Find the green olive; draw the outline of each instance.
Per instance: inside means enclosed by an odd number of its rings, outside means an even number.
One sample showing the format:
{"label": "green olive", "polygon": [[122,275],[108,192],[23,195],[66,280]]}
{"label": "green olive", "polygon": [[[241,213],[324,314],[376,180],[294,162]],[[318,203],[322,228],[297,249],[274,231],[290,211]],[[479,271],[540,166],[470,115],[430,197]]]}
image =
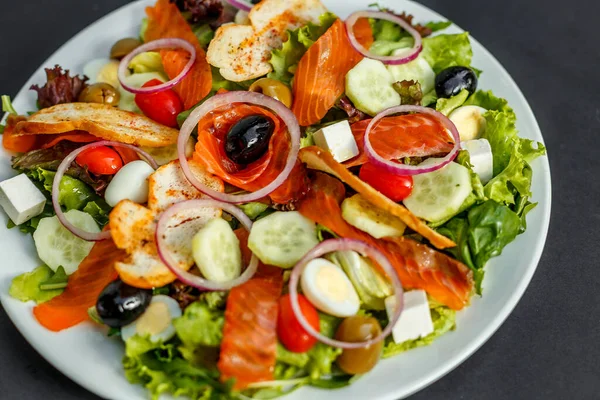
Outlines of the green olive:
{"label": "green olive", "polygon": [[290,108],[292,104],[292,93],[289,87],[281,82],[277,80],[268,78],[262,78],[253,83],[250,87],[249,91],[261,93],[280,101],[287,107]]}
{"label": "green olive", "polygon": [[127,55],[132,51],[141,45],[143,43],[139,39],[133,38],[125,38],[116,42],[112,47],[110,51],[110,57],[115,59],[119,59],[119,60]]}
{"label": "green olive", "polygon": [[109,84],[105,83],[97,83],[88,86],[81,92],[78,99],[80,102],[95,103],[105,104],[113,106],[118,106],[120,99],[120,95],[119,91]]}
{"label": "green olive", "polygon": [[[383,340],[377,343],[360,349],[344,349],[342,353],[336,360],[339,367],[345,372],[349,374],[362,374],[368,372],[376,365],[380,358],[383,346]],[[357,315],[345,319],[338,328],[335,335],[335,339],[347,342],[360,342],[372,339],[379,335],[382,331],[381,326],[375,318]]]}

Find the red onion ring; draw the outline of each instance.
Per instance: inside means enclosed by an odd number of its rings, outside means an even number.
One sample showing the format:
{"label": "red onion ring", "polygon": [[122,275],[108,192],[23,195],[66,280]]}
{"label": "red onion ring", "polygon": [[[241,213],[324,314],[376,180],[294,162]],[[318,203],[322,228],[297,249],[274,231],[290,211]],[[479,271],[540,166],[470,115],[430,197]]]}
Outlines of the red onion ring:
{"label": "red onion ring", "polygon": [[[190,71],[196,60],[196,50],[194,46],[185,40],[177,38],[166,38],[152,41],[144,44],[136,48],[121,60],[118,70],[118,78],[121,85],[126,91],[136,94],[150,94],[160,92],[171,88],[178,84]],[[137,88],[127,85],[125,80],[128,67],[131,61],[136,55],[153,50],[163,49],[165,48],[181,48],[190,53],[190,59],[181,72],[173,79],[159,85],[145,88]]]}
{"label": "red onion ring", "polygon": [[[416,175],[434,171],[440,169],[454,160],[460,149],[460,138],[459,133],[454,124],[446,116],[439,112],[426,107],[413,105],[402,105],[386,109],[373,118],[366,129],[364,137],[364,149],[368,156],[370,162],[385,170],[386,171],[401,175]],[[404,112],[412,112],[428,114],[438,119],[451,134],[454,141],[454,147],[445,157],[439,158],[439,162],[433,165],[423,166],[415,166],[402,164],[387,160],[379,155],[374,149],[370,141],[370,134],[376,124],[383,118],[389,115]]]}
{"label": "red onion ring", "polygon": [[[420,35],[411,25],[395,15],[386,12],[376,11],[358,11],[349,16],[345,23],[348,37],[353,48],[367,58],[373,59],[381,61],[385,64],[394,65],[405,64],[417,58],[422,49],[422,39]],[[354,34],[354,26],[360,18],[366,18],[381,19],[396,23],[409,33],[414,39],[414,44],[410,52],[406,55],[394,56],[379,56],[371,52],[359,43]]]}
{"label": "red onion ring", "polygon": [[[217,200],[228,203],[237,204],[255,201],[267,196],[284,183],[295,165],[300,147],[300,130],[298,122],[292,111],[279,101],[260,93],[243,91],[234,91],[216,95],[206,101],[192,112],[181,127],[178,139],[178,151],[180,164],[184,174],[191,184],[203,193]],[[264,187],[252,193],[240,195],[234,195],[215,191],[199,181],[191,171],[185,153],[185,146],[191,134],[197,125],[200,119],[213,110],[234,103],[250,103],[270,109],[280,117],[287,127],[290,137],[291,146],[284,169],[273,181]]]}
{"label": "red onion ring", "polygon": [[[362,241],[351,239],[330,239],[320,243],[305,255],[296,265],[292,271],[289,284],[289,291],[292,309],[299,322],[309,335],[330,346],[346,349],[357,349],[366,347],[372,345],[381,341],[390,334],[400,317],[403,307],[403,289],[400,281],[393,267],[386,257],[376,248]],[[395,290],[396,306],[394,314],[387,325],[379,335],[369,340],[361,342],[345,342],[336,340],[323,335],[319,332],[313,329],[302,313],[298,301],[298,294],[297,289],[301,274],[304,270],[309,261],[331,252],[340,251],[353,250],[370,257],[380,265],[391,280]]]}
{"label": "red onion ring", "polygon": [[249,12],[252,8],[254,5],[245,1],[241,0],[226,0],[230,5],[243,11]]}
{"label": "red onion ring", "polygon": [[79,154],[87,150],[103,146],[122,147],[130,149],[135,151],[150,164],[156,170],[158,166],[154,159],[146,152],[132,145],[118,142],[108,141],[93,142],[72,151],[61,163],[58,168],[54,177],[52,188],[52,202],[55,213],[62,225],[77,237],[87,241],[101,241],[111,238],[111,232],[107,230],[97,233],[93,233],[85,231],[71,224],[67,219],[60,206],[59,201],[60,182],[66,171]]}
{"label": "red onion ring", "polygon": [[188,272],[178,267],[176,262],[172,258],[168,252],[165,245],[165,232],[168,227],[169,219],[180,211],[191,209],[195,207],[210,207],[219,208],[231,214],[249,231],[252,229],[252,222],[241,209],[231,204],[221,202],[211,199],[197,199],[184,201],[176,204],[167,209],[161,216],[158,221],[155,236],[158,254],[161,260],[169,269],[174,274],[184,283],[202,290],[217,291],[225,291],[246,282],[256,273],[258,266],[258,259],[253,253],[250,263],[240,276],[232,280],[225,282],[214,282]]}

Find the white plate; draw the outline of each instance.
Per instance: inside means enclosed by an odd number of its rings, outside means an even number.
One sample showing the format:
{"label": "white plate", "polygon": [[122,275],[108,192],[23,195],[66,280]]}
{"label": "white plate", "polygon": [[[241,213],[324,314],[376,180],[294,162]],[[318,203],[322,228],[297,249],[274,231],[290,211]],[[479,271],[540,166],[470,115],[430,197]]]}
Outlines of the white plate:
{"label": "white plate", "polygon": [[[351,398],[386,400],[396,399],[410,395],[443,376],[462,362],[482,345],[497,329],[513,309],[525,290],[535,270],[543,250],[549,223],[551,200],[551,185],[548,158],[542,157],[534,162],[533,201],[540,203],[528,217],[528,230],[507,247],[502,255],[489,263],[484,284],[484,297],[473,299],[471,307],[459,313],[457,330],[445,335],[430,346],[410,351],[394,358],[381,362],[373,371],[348,388],[332,391],[304,388],[285,398],[290,400],[308,396],[314,400],[344,400]],[[39,264],[32,239],[14,229],[9,231],[4,229],[7,219],[4,213],[0,213],[0,252],[3,256],[0,271],[0,299],[7,313],[24,336],[43,357],[70,378],[89,390],[104,398],[126,400],[147,399],[148,395],[142,387],[129,384],[123,376],[121,364],[123,349],[119,341],[107,339],[104,333],[87,323],[58,334],[46,330],[36,323],[32,315],[32,304],[25,304],[8,297],[9,284],[14,276],[31,270]],[[16,109],[23,112],[35,109],[35,94],[28,90],[31,84],[45,82],[43,68],[58,64],[80,74],[85,61],[107,55],[111,45],[119,38],[136,35],[146,6],[154,2],[148,0],[129,4],[99,20],[66,43],[42,65],[20,91],[14,102]],[[529,105],[513,80],[496,59],[476,41],[472,40],[474,54],[473,65],[484,71],[480,81],[480,88],[492,89],[496,95],[506,98],[517,113],[519,130],[522,136],[543,142],[540,130]],[[390,0],[379,2],[398,11],[406,11],[415,15],[418,21],[441,20],[445,18],[418,4],[402,0]],[[324,0],[325,4],[342,18],[353,11],[365,8],[372,0]],[[0,181],[14,174],[10,167],[10,155],[2,153],[0,157]],[[449,29],[455,33],[462,31],[454,26]]]}

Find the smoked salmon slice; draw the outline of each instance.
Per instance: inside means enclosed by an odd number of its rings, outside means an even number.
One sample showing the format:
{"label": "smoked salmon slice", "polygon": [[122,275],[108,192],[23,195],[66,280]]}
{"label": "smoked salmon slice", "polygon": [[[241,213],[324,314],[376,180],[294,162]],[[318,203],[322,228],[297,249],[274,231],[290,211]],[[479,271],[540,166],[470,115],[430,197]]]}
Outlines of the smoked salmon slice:
{"label": "smoked salmon slice", "polygon": [[308,50],[300,60],[294,79],[293,94],[294,99],[292,110],[301,126],[309,126],[319,122],[334,105],[338,98],[345,92],[345,77],[348,71],[354,67],[362,58],[361,54],[354,50],[349,41],[344,24],[339,18]]}
{"label": "smoked salmon slice", "polygon": [[26,120],[26,118],[22,116],[10,115],[7,118],[5,127],[2,136],[2,145],[5,150],[22,153],[37,149],[37,136],[33,135],[19,135],[14,133],[15,126],[20,122]]}
{"label": "smoked salmon slice", "polygon": [[[218,365],[222,380],[235,379],[235,389],[243,389],[250,383],[273,380],[277,345],[276,325],[278,310],[278,300],[281,294],[283,284],[282,269],[261,264],[255,276],[246,283],[232,289],[228,296],[225,314],[225,321]],[[244,262],[247,263],[251,254],[247,247],[248,232],[240,229],[235,231],[240,241]]]}
{"label": "smoked salmon slice", "polygon": [[52,331],[60,331],[76,325],[88,319],[88,309],[96,304],[97,299],[102,290],[111,282],[117,278],[117,273],[113,266],[115,262],[124,259],[127,254],[117,248],[113,241],[109,239],[96,243],[89,254],[82,262],[77,271],[70,276],[67,287],[62,294],[45,303],[36,306],[33,311],[35,317],[41,325]]}
{"label": "smoked salmon slice", "polygon": [[357,40],[364,48],[368,50],[374,42],[374,37],[372,28],[370,23],[367,18],[359,18],[356,22],[353,28],[354,35]]}
{"label": "smoked salmon slice", "polygon": [[74,131],[69,133],[47,136],[49,137],[43,136],[40,137],[41,141],[45,141],[41,146],[42,149],[45,149],[53,147],[59,143],[63,141],[69,141],[75,143],[83,143],[81,144],[90,143],[95,141],[102,140],[96,136],[95,136],[83,131]]}
{"label": "smoked salmon slice", "polygon": [[378,240],[348,224],[342,217],[340,203],[344,197],[345,189],[343,184],[338,180],[326,174],[317,172],[313,181],[308,195],[300,202],[298,210],[306,217],[328,228],[341,237],[361,240],[374,246],[383,252],[393,265],[405,289],[422,289],[438,301],[458,311],[467,305],[474,289],[474,285],[472,273],[465,265],[450,257],[427,246],[406,238],[386,238]]}
{"label": "smoked salmon slice", "polygon": [[[167,0],[158,0],[154,7],[147,7],[146,12],[148,16],[148,27],[145,33],[145,40],[150,41],[163,38],[178,38],[186,40],[196,48],[196,62],[188,74],[174,89],[183,101],[186,110],[191,108],[209,94],[212,87],[212,74],[210,66],[207,61],[205,52],[200,45],[191,28],[175,4]],[[171,80],[178,75],[189,60],[189,53],[182,50],[162,50],[161,55],[164,69]]]}
{"label": "smoked salmon slice", "polygon": [[[406,157],[422,157],[449,153],[453,147],[452,139],[439,121],[433,117],[423,114],[408,114],[384,118],[374,127],[370,137],[370,141],[376,153],[388,160],[396,160]],[[364,151],[364,136],[371,119],[355,122],[351,127],[359,150],[359,155],[343,164],[349,167],[365,164],[369,159]]]}
{"label": "smoked salmon slice", "polygon": [[[282,121],[272,112],[261,107],[238,103],[212,111],[200,120],[198,124],[198,141],[194,154],[194,159],[210,173],[214,174],[230,184],[244,190],[255,191],[269,184],[283,169],[290,149],[289,136]],[[230,128],[242,118],[251,115],[263,115],[271,119],[275,125],[274,133],[271,138],[267,152],[258,160],[246,166],[241,166],[230,161],[225,152],[225,137]],[[308,185],[305,166],[298,160],[296,166],[284,184],[271,194],[270,198],[276,203],[285,204],[299,199],[306,192]]]}

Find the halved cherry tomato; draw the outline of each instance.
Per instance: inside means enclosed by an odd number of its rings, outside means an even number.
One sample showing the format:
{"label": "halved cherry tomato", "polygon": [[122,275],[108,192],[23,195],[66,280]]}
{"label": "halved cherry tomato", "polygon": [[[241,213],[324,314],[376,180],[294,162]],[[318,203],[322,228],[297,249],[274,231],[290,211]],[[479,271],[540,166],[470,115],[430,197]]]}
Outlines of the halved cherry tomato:
{"label": "halved cherry tomato", "polygon": [[[170,127],[177,127],[177,115],[183,111],[183,103],[177,94],[171,88],[163,91],[151,94],[135,94],[135,103],[146,116],[157,122]],[[158,85],[162,83],[159,79],[152,79],[143,85],[144,88]]]}
{"label": "halved cherry tomato", "polygon": [[[300,324],[293,311],[289,294],[281,297],[279,301],[279,310],[277,324],[277,333],[280,341],[289,351],[300,353],[310,350],[318,341],[308,334]],[[319,317],[317,311],[313,305],[302,295],[298,293],[298,300],[302,314],[313,328],[318,331],[320,330]]]}
{"label": "halved cherry tomato", "polygon": [[359,174],[360,179],[367,183],[380,192],[395,202],[401,201],[411,194],[413,186],[413,180],[411,176],[398,175],[393,173],[388,172],[370,163],[366,163],[361,168]]}
{"label": "halved cherry tomato", "polygon": [[85,167],[94,174],[99,175],[112,175],[117,173],[123,165],[123,162],[119,154],[114,150],[105,146],[102,146],[90,149],[83,152],[77,156],[76,161],[80,166]]}

